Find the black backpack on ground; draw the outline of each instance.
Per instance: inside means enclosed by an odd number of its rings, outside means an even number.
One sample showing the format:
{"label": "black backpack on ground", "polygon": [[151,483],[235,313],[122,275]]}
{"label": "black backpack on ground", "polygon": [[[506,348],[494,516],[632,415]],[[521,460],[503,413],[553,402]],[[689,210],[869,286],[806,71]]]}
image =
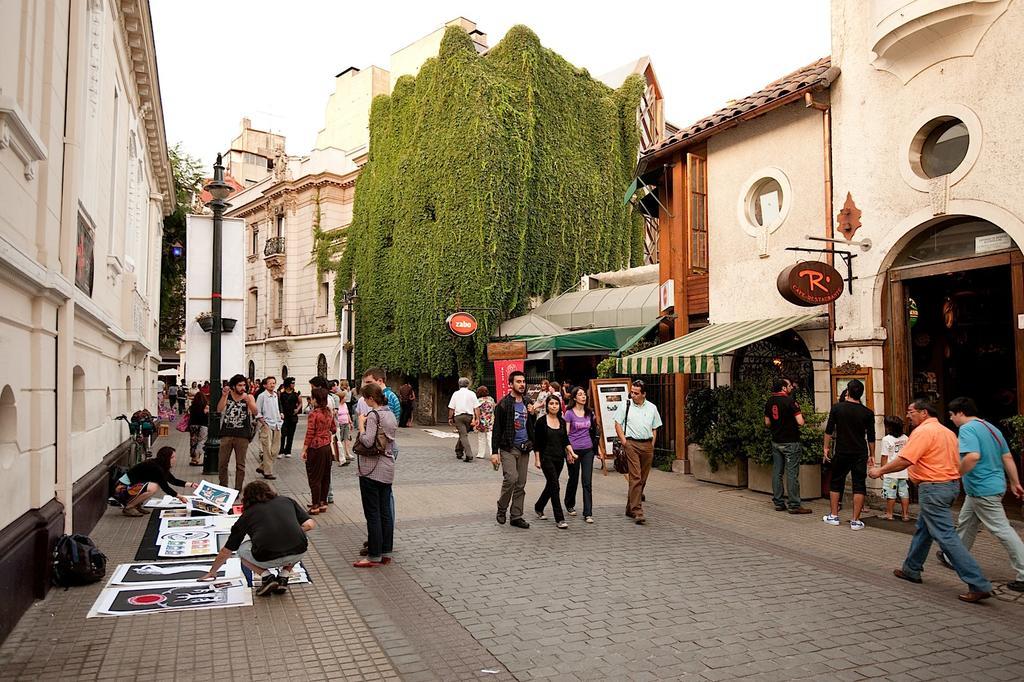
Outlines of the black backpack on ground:
{"label": "black backpack on ground", "polygon": [[77,534],[62,535],[56,544],[53,554],[53,567],[52,580],[55,585],[65,587],[90,584],[102,580],[105,575],[107,558],[96,546],[88,536]]}

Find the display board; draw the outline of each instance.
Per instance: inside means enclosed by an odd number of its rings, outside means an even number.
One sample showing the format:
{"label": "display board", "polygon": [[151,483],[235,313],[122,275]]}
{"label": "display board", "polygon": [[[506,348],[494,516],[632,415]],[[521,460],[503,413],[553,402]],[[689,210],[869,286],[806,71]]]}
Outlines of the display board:
{"label": "display board", "polygon": [[630,382],[626,377],[619,379],[594,379],[590,381],[590,394],[593,398],[594,407],[600,429],[601,437],[600,446],[602,454],[609,455],[612,451],[612,445],[617,438],[615,427],[615,417],[625,410],[629,398]]}

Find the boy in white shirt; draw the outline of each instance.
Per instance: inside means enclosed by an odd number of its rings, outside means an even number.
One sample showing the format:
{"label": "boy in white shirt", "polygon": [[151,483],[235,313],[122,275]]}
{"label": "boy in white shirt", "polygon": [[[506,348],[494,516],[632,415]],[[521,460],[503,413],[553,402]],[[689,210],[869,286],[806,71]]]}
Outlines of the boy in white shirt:
{"label": "boy in white shirt", "polygon": [[[886,502],[886,513],[884,518],[888,520],[894,520],[894,511],[897,497],[901,504],[903,521],[909,521],[909,473],[906,469],[894,473],[884,474],[883,479],[883,496]],[[902,419],[892,416],[886,416],[883,421],[886,434],[882,439],[881,448],[881,462],[882,466],[899,456],[901,450],[908,440],[908,436],[904,434],[904,427]]]}

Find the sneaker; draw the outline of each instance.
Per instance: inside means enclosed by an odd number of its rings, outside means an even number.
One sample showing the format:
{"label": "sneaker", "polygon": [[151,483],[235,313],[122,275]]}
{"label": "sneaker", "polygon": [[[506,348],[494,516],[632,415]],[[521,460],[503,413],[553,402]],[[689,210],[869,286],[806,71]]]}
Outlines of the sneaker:
{"label": "sneaker", "polygon": [[940,564],[947,569],[954,570],[953,566],[944,553],[940,550],[936,552],[936,557]]}
{"label": "sneaker", "polygon": [[822,517],[822,521],[827,524],[835,526],[840,526],[840,520],[838,515],[833,515],[829,514]]}
{"label": "sneaker", "polygon": [[278,459],[280,459],[284,457],[285,456],[284,453],[279,453],[277,456]]}
{"label": "sneaker", "polygon": [[341,467],[348,466],[352,460],[346,459],[342,461],[341,460],[340,465]]}
{"label": "sneaker", "polygon": [[1005,588],[1018,592],[1024,592],[1024,581],[1015,580],[1007,583]]}
{"label": "sneaker", "polygon": [[585,520],[585,522],[589,524],[593,524],[594,522],[593,517],[591,516],[586,516],[584,520]]}
{"label": "sneaker", "polygon": [[292,454],[290,453],[286,453],[285,456],[287,458],[292,458]]}
{"label": "sneaker", "polygon": [[865,524],[859,520],[850,520],[850,526],[851,530],[862,530],[865,528]]}
{"label": "sneaker", "polygon": [[538,520],[547,520],[547,518],[543,511],[541,511],[535,510],[535,513]]}
{"label": "sneaker", "polygon": [[571,516],[575,516],[577,515],[577,511],[573,508],[569,507],[571,508],[567,508],[567,513]]}
{"label": "sneaker", "polygon": [[273,593],[278,594],[282,594],[287,592],[288,590],[287,586],[289,581],[290,576],[280,576],[280,575],[276,577],[276,585],[272,589]]}
{"label": "sneaker", "polygon": [[479,454],[475,456],[477,459],[485,459],[485,455],[481,454]]}
{"label": "sneaker", "polygon": [[260,586],[256,590],[256,596],[267,596],[279,586],[279,581],[277,577],[272,575],[269,575],[261,580]]}
{"label": "sneaker", "polygon": [[530,524],[522,518],[514,519],[509,523],[513,527],[519,528],[526,529],[530,528]]}
{"label": "sneaker", "polygon": [[559,529],[566,529],[569,527],[567,522],[563,521],[556,523],[556,527]]}
{"label": "sneaker", "polygon": [[500,525],[504,525],[506,522],[506,517],[505,513],[499,512],[497,512],[496,517],[496,522]]}
{"label": "sneaker", "polygon": [[146,515],[142,511],[134,507],[130,508],[126,507],[122,509],[122,514],[129,517],[141,517]]}

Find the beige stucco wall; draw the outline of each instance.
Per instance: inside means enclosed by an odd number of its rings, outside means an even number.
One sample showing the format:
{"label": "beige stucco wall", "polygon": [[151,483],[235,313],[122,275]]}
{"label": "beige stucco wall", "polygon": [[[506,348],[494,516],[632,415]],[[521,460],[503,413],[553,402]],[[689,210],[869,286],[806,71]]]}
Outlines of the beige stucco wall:
{"label": "beige stucco wall", "polygon": [[[446,29],[450,26],[459,26],[468,33],[474,31],[477,27],[476,23],[461,17],[449,21],[442,27],[406,46],[398,50],[391,55],[389,69],[390,81],[388,91],[392,90],[398,79],[405,75],[415,76],[422,65],[426,60],[437,55]],[[478,51],[486,50],[486,37],[481,38],[478,34],[474,36]]]}
{"label": "beige stucco wall", "polygon": [[[709,243],[709,321],[718,323],[802,314],[816,310],[825,313],[828,307],[802,308],[785,301],[776,290],[775,281],[780,271],[801,259],[817,259],[817,254],[801,254],[784,251],[787,246],[821,247],[804,239],[807,234],[825,236],[824,186],[821,113],[797,103],[745,123],[711,138],[707,146]],[[768,237],[768,257],[761,257],[760,242],[742,229],[738,212],[744,188],[752,178],[766,168],[776,168],[787,177],[793,190],[783,199],[790,204],[788,215],[776,231]]]}
{"label": "beige stucco wall", "polygon": [[[135,79],[156,61],[139,64],[149,46],[138,43],[133,54],[127,50],[126,33],[143,37],[149,29],[147,4],[129,7],[136,16],[131,29],[125,29],[119,2],[71,2],[70,8],[22,0],[0,3],[0,40],[12,58],[0,60],[0,112],[12,141],[0,151],[0,312],[0,394],[14,397],[0,422],[0,527],[57,497],[64,503],[68,523],[72,484],[127,437],[127,427],[111,420],[114,415],[144,406],[155,408],[153,387],[158,354],[159,266],[164,200],[157,177],[167,180],[170,169],[166,157],[154,158],[148,141],[150,128],[162,120],[158,92],[149,79],[147,95],[140,92]],[[74,286],[77,235],[79,219],[94,229],[92,295]],[[148,124],[140,112],[144,99],[156,97],[149,104]],[[80,371],[84,376],[77,385],[73,377]]]}
{"label": "beige stucco wall", "polygon": [[325,126],[318,134],[314,149],[323,149],[331,147],[350,152],[366,146],[369,141],[369,113],[372,99],[380,94],[387,94],[390,89],[389,72],[375,66],[360,70],[350,70],[335,78],[335,90],[329,97],[325,114]]}

